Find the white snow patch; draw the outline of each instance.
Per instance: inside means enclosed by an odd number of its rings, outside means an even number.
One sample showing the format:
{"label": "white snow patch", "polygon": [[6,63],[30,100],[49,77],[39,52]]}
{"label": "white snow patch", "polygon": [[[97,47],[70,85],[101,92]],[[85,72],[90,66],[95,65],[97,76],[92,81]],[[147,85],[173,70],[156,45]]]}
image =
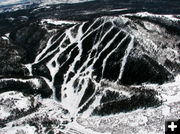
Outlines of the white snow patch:
{"label": "white snow patch", "polygon": [[[8,37],[9,37],[10,33],[6,33],[5,36]],[[9,19],[14,19],[12,17]]]}
{"label": "white snow patch", "polygon": [[117,92],[121,95],[123,95],[129,98],[132,97],[131,93],[127,91],[117,89],[109,87],[108,86],[108,90],[113,92],[113,91]]}
{"label": "white snow patch", "polygon": [[[48,41],[46,44],[46,47],[37,55],[33,64],[36,63],[37,63],[41,60],[39,59],[42,58],[42,55],[51,47],[53,43],[52,44],[52,40],[54,36],[52,36]],[[43,58],[44,58],[45,57],[43,57]]]}
{"label": "white snow patch", "polygon": [[87,134],[111,134],[107,132],[104,132],[102,133],[94,131],[81,125],[79,125],[76,121],[74,122],[73,122],[69,124],[68,124],[67,128],[68,126],[68,130],[65,130],[69,133],[74,134],[78,133]]}
{"label": "white snow patch", "polygon": [[19,109],[25,109],[31,105],[27,96],[26,98],[23,94],[19,92],[11,91],[12,92],[8,92],[2,93],[0,95],[0,100],[2,98],[4,100],[12,99],[14,103],[13,104],[14,109],[16,107]]}
{"label": "white snow patch", "polygon": [[[174,82],[171,82],[163,84],[163,87],[167,87],[171,86],[172,88],[172,86],[180,88],[180,74],[178,74],[175,78]],[[180,89],[179,88],[179,90],[180,90]]]}
{"label": "white snow patch", "polygon": [[1,36],[1,38],[5,40],[10,40],[5,36]]}
{"label": "white snow patch", "polygon": [[23,65],[29,70],[29,76],[33,76],[32,71],[32,64],[25,64],[27,65]]}
{"label": "white snow patch", "polygon": [[[80,3],[85,2],[92,1],[94,0],[43,0],[43,2],[41,2],[40,6],[48,5],[53,4],[67,3]],[[36,4],[36,2],[39,3],[39,1],[35,1]]]}
{"label": "white snow patch", "polygon": [[89,107],[82,115],[83,118],[86,118],[90,116],[95,108],[96,107],[100,105],[101,103],[100,102],[103,95],[101,93],[100,95],[96,95],[94,102],[89,106]]}
{"label": "white snow patch", "polygon": [[132,14],[126,14],[122,16],[132,16],[137,15],[135,16],[145,17],[149,16],[154,17],[167,19],[173,21],[180,21],[180,19],[173,15],[168,15],[166,14],[160,15],[147,12],[138,12],[140,13]]}
{"label": "white snow patch", "polygon": [[160,30],[159,26],[156,25],[147,21],[145,21],[143,22],[146,29],[150,31],[157,31],[157,32],[161,33],[161,28]]}
{"label": "white snow patch", "polygon": [[0,119],[3,119],[8,117],[9,115],[10,117],[10,113],[9,110],[4,107],[1,105],[0,106]]}
{"label": "white snow patch", "polygon": [[6,5],[19,3],[23,0],[1,0],[0,3],[1,6]]}
{"label": "white snow patch", "polygon": [[164,116],[169,116],[170,114],[170,107],[165,106],[164,108],[163,106],[162,113]]}
{"label": "white snow patch", "polygon": [[117,9],[109,10],[112,12],[125,11],[130,9],[128,8],[123,8],[121,9]]}
{"label": "white snow patch", "polygon": [[36,88],[37,89],[41,87],[41,83],[40,82],[37,78],[30,79],[26,79],[12,78],[2,78],[4,79],[0,79],[0,82],[7,81],[12,81],[10,80],[17,82],[21,82],[25,83],[28,82],[32,82],[32,83],[35,89]]}
{"label": "white snow patch", "polygon": [[20,126],[10,127],[6,127],[1,130],[0,131],[1,134],[38,134],[34,131],[36,131],[36,128],[34,126],[26,125],[24,126]]}
{"label": "white snow patch", "polygon": [[49,19],[45,19],[41,20],[41,23],[44,24],[45,23],[57,25],[71,24],[77,24],[77,22],[73,21],[57,20]]}
{"label": "white snow patch", "polygon": [[165,104],[167,104],[180,101],[180,92],[178,93],[177,94],[173,96],[172,94],[172,96],[164,94],[162,95],[163,99],[167,100],[166,101]]}
{"label": "white snow patch", "polygon": [[125,54],[123,58],[121,67],[120,72],[118,79],[121,80],[124,70],[127,60],[128,56],[129,56],[130,52],[134,45],[134,38],[133,36],[125,52]]}
{"label": "white snow patch", "polygon": [[[103,77],[105,69],[106,63],[111,54],[115,52],[116,50],[128,36],[127,34],[116,47],[114,50],[109,53],[103,61],[103,65],[101,66],[103,66],[102,73],[102,77]],[[115,40],[113,39],[117,39],[116,38],[120,32],[119,31],[109,43],[108,41],[108,46],[110,46],[110,44]],[[102,78],[101,77],[101,79],[102,79]]]}

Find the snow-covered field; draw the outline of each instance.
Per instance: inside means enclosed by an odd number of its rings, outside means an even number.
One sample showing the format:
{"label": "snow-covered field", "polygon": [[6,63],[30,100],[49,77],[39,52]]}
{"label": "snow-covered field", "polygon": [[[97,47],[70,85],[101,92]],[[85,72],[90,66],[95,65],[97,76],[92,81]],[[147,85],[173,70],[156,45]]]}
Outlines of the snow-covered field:
{"label": "snow-covered field", "polygon": [[[5,127],[0,130],[0,134],[15,134],[20,132],[24,132],[26,134],[35,134],[38,132],[47,130],[46,126],[41,125],[44,120],[50,120],[56,122],[51,128],[57,133],[60,131],[69,134],[104,134],[120,134],[118,133],[126,134],[133,133],[142,134],[152,134],[156,133],[159,134],[163,134],[165,130],[165,120],[172,119],[176,119],[180,118],[180,79],[180,75],[178,75],[175,81],[170,83],[166,83],[160,86],[158,85],[145,85],[146,87],[150,87],[155,89],[161,94],[163,102],[162,106],[158,107],[143,109],[139,109],[131,112],[125,113],[121,113],[102,117],[96,116],[88,117],[82,115],[73,120],[75,121],[71,123],[71,118],[68,113],[64,114],[61,104],[57,102],[53,99],[42,99],[38,96],[33,99],[35,103],[32,103],[32,99],[30,102],[30,97],[23,97],[22,93],[14,92],[9,92],[0,94],[0,119],[4,119],[8,117],[13,115],[13,109],[18,109],[25,113],[27,111],[33,107],[35,107],[40,103],[40,107],[35,111],[21,118],[8,122]],[[41,126],[34,126],[29,122],[34,122]],[[66,122],[69,124],[60,126],[58,125],[62,124]],[[15,114],[18,115],[18,113]]]}
{"label": "snow-covered field", "polygon": [[79,123],[85,127],[89,128],[96,131],[104,133],[104,132],[108,132],[111,134],[121,134],[119,133],[126,134],[164,134],[165,132],[165,121],[170,120],[176,119],[180,119],[180,75],[178,75],[173,83],[166,83],[160,86],[158,85],[145,85],[146,87],[150,87],[156,90],[161,94],[163,102],[163,105],[159,107],[150,108],[144,109],[139,109],[131,112],[125,113],[121,113],[113,115],[101,117],[96,116],[87,118],[84,118],[82,114],[82,116],[78,118],[78,123]]}

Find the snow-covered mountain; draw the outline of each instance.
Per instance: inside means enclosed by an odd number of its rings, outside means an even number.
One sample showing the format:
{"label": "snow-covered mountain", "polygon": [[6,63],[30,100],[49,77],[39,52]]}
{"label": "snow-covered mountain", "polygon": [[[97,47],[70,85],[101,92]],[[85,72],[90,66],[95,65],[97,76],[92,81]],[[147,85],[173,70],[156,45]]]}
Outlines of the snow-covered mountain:
{"label": "snow-covered mountain", "polygon": [[29,2],[30,4],[35,3],[51,4],[66,3],[77,3],[82,2],[93,1],[91,0],[0,0],[0,5],[4,5],[17,4]]}
{"label": "snow-covered mountain", "polygon": [[164,133],[164,120],[171,118],[179,118],[180,86],[180,20],[179,15],[162,15],[145,12],[133,13],[129,13],[130,9],[98,9],[95,11],[85,4],[78,4],[78,6],[73,4],[61,5],[57,5],[59,4],[40,7],[34,7],[14,12],[5,12],[0,15],[0,129],[0,134],[8,134],[25,133],[35,134],[50,133],[81,134],[94,134],[135,133],[139,134],[143,133]]}
{"label": "snow-covered mountain", "polygon": [[30,7],[28,6],[33,7],[35,5],[39,7],[43,7],[47,5],[63,4],[71,4],[80,3],[93,1],[95,0],[0,0],[0,12],[10,12],[19,10],[24,9],[26,9]]}
{"label": "snow-covered mountain", "polygon": [[30,2],[30,0],[0,0],[0,6],[10,5],[15,4],[20,4],[28,2]]}
{"label": "snow-covered mountain", "polygon": [[41,3],[42,5],[53,4],[66,3],[79,3],[83,2],[94,1],[92,0],[32,0],[32,2],[37,3]]}

